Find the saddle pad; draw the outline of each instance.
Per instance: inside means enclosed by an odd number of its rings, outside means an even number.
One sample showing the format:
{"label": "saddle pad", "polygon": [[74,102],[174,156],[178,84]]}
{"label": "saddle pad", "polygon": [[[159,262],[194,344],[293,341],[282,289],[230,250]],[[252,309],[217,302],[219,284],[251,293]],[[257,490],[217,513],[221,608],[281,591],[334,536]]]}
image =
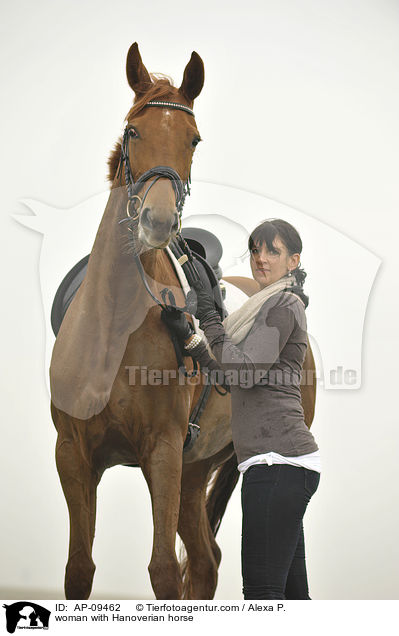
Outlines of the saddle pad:
{"label": "saddle pad", "polygon": [[90,255],[87,255],[78,262],[66,275],[62,281],[55,295],[51,312],[51,326],[56,337],[57,335],[66,312],[85,276],[87,270],[87,266]]}

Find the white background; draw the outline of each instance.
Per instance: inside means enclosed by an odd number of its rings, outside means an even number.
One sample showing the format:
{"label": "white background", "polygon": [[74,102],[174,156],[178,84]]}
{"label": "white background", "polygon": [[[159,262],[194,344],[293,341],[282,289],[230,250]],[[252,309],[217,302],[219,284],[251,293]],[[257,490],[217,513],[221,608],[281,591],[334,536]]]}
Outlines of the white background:
{"label": "white background", "polygon": [[[68,517],[54,462],[55,435],[43,371],[46,339],[39,275],[42,236],[18,225],[11,214],[29,214],[21,199],[39,200],[55,208],[71,208],[106,189],[106,160],[133,100],[125,78],[125,57],[130,44],[137,40],[148,71],[168,73],[178,86],[192,50],[203,56],[206,73],[205,89],[195,103],[196,119],[204,141],[197,150],[193,168],[193,180],[238,188],[284,204],[332,227],[382,260],[370,297],[363,332],[362,385],[358,390],[324,390],[320,386],[313,432],[324,456],[321,482],[304,520],[311,596],[315,599],[398,599],[398,416],[397,411],[398,299],[396,274],[398,218],[398,48],[399,4],[393,1],[347,0],[278,0],[191,3],[180,0],[145,3],[123,0],[109,2],[17,1],[2,8],[1,45],[2,115],[1,119],[2,181],[1,195],[2,349],[1,539],[0,596],[4,598],[61,598],[68,543]],[[150,559],[152,527],[149,495],[139,470],[117,467],[106,473],[100,485],[94,557],[97,567],[93,590],[94,598],[152,598],[147,568]],[[240,555],[240,501],[237,487],[217,538],[223,552],[217,599],[241,598]],[[331,294],[328,286],[333,266],[325,276],[324,319],[334,329],[330,311],[353,312],[350,293]],[[332,260],[361,286],[362,270],[337,249]],[[242,215],[249,230],[258,218],[247,208]]]}

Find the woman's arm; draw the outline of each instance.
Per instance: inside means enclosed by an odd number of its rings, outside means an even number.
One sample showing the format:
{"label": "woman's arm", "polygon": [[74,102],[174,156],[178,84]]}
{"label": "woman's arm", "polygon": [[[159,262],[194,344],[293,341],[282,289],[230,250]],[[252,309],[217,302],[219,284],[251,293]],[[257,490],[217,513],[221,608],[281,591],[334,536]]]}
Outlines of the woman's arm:
{"label": "woman's arm", "polygon": [[207,367],[212,371],[223,370],[227,381],[230,377],[243,388],[250,388],[261,381],[269,369],[278,359],[294,328],[296,320],[292,306],[292,302],[299,303],[292,295],[279,300],[279,295],[275,295],[267,300],[259,311],[254,324],[243,344],[242,348],[234,345],[217,316],[212,316],[201,324],[216,360],[212,359],[203,343],[190,350],[190,354],[197,359],[202,367]]}
{"label": "woman's arm", "polygon": [[253,279],[247,277],[239,276],[226,276],[228,277],[223,276],[223,280],[233,285],[245,293],[249,297],[260,291],[260,285]]}

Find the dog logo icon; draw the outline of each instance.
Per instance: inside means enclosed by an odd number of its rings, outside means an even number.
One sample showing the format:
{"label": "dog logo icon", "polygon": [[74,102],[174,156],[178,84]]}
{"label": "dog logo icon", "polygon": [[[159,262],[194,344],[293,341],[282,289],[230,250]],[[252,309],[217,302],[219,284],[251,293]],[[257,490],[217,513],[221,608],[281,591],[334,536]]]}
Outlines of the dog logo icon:
{"label": "dog logo icon", "polygon": [[7,631],[10,633],[14,633],[16,629],[48,629],[49,621],[51,612],[45,608],[37,604],[30,601],[20,601],[9,605],[5,604],[3,606],[6,611],[6,621]]}

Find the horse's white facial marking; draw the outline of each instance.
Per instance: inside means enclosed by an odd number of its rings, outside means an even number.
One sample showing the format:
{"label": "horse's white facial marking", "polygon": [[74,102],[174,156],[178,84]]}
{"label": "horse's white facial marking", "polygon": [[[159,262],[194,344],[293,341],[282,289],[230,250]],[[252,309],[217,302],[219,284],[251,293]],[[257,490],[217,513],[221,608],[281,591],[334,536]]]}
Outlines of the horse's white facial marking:
{"label": "horse's white facial marking", "polygon": [[162,109],[161,127],[167,131],[169,131],[170,127],[171,119],[172,114],[170,110],[166,109]]}

